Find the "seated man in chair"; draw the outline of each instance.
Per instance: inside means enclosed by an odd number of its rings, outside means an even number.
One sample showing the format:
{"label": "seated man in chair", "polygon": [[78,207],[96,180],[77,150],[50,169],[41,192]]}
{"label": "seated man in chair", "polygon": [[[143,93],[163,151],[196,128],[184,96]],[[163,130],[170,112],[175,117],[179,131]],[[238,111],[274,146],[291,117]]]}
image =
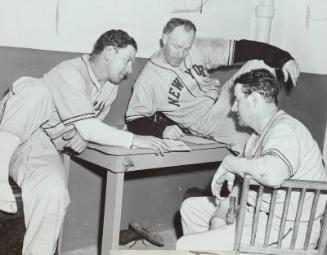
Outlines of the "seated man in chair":
{"label": "seated man in chair", "polygon": [[[280,85],[275,76],[266,69],[260,68],[245,73],[236,78],[234,82],[234,91],[235,99],[232,110],[237,115],[239,124],[250,127],[253,132],[246,144],[244,152],[241,156],[227,156],[220,165],[212,181],[213,198],[203,197],[188,198],[182,203],[181,214],[184,236],[177,241],[177,250],[232,250],[235,236],[235,224],[230,225],[222,224],[220,219],[218,228],[210,227],[208,222],[217,225],[217,221],[213,216],[218,210],[223,211],[227,200],[220,197],[220,191],[223,184],[227,180],[229,189],[231,189],[236,175],[242,177],[246,174],[250,175],[256,181],[268,187],[278,187],[287,179],[303,180],[326,181],[326,174],[319,149],[317,144],[306,127],[299,121],[277,107]],[[289,244],[292,236],[295,214],[298,203],[299,192],[292,192],[282,246]],[[283,210],[285,193],[278,191],[272,226],[272,230],[268,245],[274,245],[278,237],[280,221]],[[242,242],[246,242],[250,237],[257,192],[252,190],[248,197],[248,204],[245,219]],[[321,226],[321,218],[325,205],[325,196],[323,196],[324,201],[319,200],[315,216],[309,248],[316,248]],[[268,214],[270,202],[270,197],[264,193],[263,202],[260,209],[257,237],[256,241],[262,243],[264,236],[264,228]],[[295,247],[303,247],[310,210],[305,210],[302,215],[300,223],[297,241]],[[310,191],[305,197],[304,208],[309,208],[312,204],[313,195]]]}

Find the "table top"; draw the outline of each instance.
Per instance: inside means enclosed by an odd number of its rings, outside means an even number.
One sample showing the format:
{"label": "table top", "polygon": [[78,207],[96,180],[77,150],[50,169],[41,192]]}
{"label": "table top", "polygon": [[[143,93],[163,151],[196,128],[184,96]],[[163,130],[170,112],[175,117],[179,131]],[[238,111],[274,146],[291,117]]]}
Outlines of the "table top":
{"label": "table top", "polygon": [[196,144],[188,142],[184,142],[192,151],[168,151],[164,156],[156,155],[153,149],[144,149],[136,148],[128,149],[116,146],[107,146],[91,143],[80,155],[74,156],[81,159],[105,168],[105,169],[115,173],[151,169],[156,169],[166,167],[170,167],[182,165],[188,165],[199,164],[222,161],[224,157],[230,153],[224,144],[219,143],[201,144]]}
{"label": "table top", "polygon": [[[101,153],[108,155],[114,155],[118,156],[127,155],[133,155],[150,154],[154,154],[154,150],[152,149],[133,148],[129,149],[123,147],[115,146],[109,146],[101,145],[93,143],[89,143],[87,149],[91,150],[95,150]],[[191,150],[190,152],[201,150],[208,150],[213,149],[222,148],[226,149],[226,145],[218,142],[214,143],[202,144],[197,144],[189,142],[185,142],[185,143]],[[177,153],[182,152],[184,151],[170,151],[166,153]]]}

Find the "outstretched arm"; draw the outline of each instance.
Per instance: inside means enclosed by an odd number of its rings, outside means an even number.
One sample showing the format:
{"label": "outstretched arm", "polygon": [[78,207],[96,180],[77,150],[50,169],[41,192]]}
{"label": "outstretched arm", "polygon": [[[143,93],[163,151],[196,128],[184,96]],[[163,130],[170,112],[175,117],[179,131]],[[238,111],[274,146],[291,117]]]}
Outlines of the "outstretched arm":
{"label": "outstretched arm", "polygon": [[295,86],[297,80],[300,72],[299,66],[294,59],[288,52],[269,44],[255,41],[245,40],[241,40],[239,41],[235,41],[234,52],[234,56],[233,63],[248,61],[248,60],[257,59],[263,60],[265,63],[271,67],[281,69],[283,72],[284,77],[284,81],[287,81],[290,77],[294,86]]}
{"label": "outstretched arm", "polygon": [[163,155],[165,151],[168,151],[168,147],[163,140],[154,137],[148,136],[144,136],[134,135],[128,131],[120,130],[114,127],[108,125],[95,118],[89,118],[91,119],[82,120],[75,123],[74,124],[77,130],[81,136],[84,140],[94,142],[99,144],[121,146],[126,148],[130,148],[133,146],[140,148],[149,148],[154,149],[155,153]]}
{"label": "outstretched arm", "polygon": [[195,47],[200,53],[207,69],[213,69],[218,67],[256,59],[258,60],[262,60],[268,65],[273,68],[282,69],[285,82],[290,77],[294,86],[296,82],[300,71],[298,65],[290,53],[272,45],[265,43],[243,39],[238,41],[234,40],[227,40],[220,38],[197,38],[195,42]]}

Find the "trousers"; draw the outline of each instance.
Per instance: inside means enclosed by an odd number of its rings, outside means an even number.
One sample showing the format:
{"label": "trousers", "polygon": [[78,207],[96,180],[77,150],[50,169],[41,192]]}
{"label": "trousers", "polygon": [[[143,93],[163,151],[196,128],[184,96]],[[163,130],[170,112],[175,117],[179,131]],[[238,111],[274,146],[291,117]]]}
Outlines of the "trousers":
{"label": "trousers", "polygon": [[67,178],[62,158],[49,138],[40,126],[48,120],[53,108],[53,101],[49,91],[43,84],[36,79],[24,78],[14,83],[10,91],[0,102],[1,118],[0,131],[9,132],[20,138],[20,144],[13,155],[10,162],[9,169],[9,173],[11,176],[21,188],[24,212],[24,217],[26,228],[23,244],[22,255],[50,255],[54,254],[58,238],[68,206],[70,202],[67,186]]}
{"label": "trousers", "polygon": [[[180,210],[182,222],[183,232],[184,236],[177,241],[176,248],[178,250],[222,250],[231,251],[233,250],[235,235],[235,224],[229,225],[225,225],[219,228],[209,231],[209,221],[212,215],[219,205],[219,203],[214,203],[213,197],[192,197],[185,200],[182,205]],[[245,244],[249,244],[251,235],[254,212],[254,207],[248,206],[246,211],[241,243]],[[260,212],[259,217],[258,227],[256,238],[256,243],[263,243],[265,234],[265,228],[259,226],[266,226],[268,215],[264,212]],[[315,220],[313,225],[311,237],[309,245],[309,249],[314,249],[317,244],[321,227],[321,217]],[[280,218],[274,216],[272,224],[272,230],[268,245],[274,245],[278,238],[280,222]],[[288,221],[286,224],[282,242],[282,246],[289,247],[292,235],[293,221]],[[294,248],[301,248],[304,244],[307,222],[302,222],[299,226],[297,240]]]}

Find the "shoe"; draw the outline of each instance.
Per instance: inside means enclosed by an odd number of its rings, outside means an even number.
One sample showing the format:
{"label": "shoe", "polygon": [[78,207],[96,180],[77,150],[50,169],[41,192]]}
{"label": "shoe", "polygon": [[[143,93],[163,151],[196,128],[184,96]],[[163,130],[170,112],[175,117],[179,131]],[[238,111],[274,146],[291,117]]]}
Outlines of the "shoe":
{"label": "shoe", "polygon": [[136,222],[131,222],[129,225],[130,229],[134,230],[134,231],[148,241],[154,245],[161,247],[162,247],[165,245],[164,240],[159,234],[153,233],[148,230],[141,225],[140,223]]}
{"label": "shoe", "polygon": [[119,245],[125,245],[133,241],[135,241],[143,239],[144,237],[140,235],[132,229],[125,229],[120,231],[119,241]]}

